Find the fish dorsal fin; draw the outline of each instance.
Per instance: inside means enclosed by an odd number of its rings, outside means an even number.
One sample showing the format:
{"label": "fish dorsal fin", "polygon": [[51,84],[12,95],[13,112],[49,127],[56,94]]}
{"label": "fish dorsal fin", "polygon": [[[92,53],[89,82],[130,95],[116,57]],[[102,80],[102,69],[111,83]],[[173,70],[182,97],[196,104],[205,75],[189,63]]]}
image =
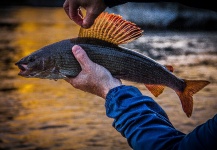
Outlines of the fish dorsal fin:
{"label": "fish dorsal fin", "polygon": [[81,28],[79,32],[78,38],[79,37],[92,38],[96,38],[102,40],[118,45],[120,44],[124,44],[132,41],[140,37],[141,36],[143,31],[135,24],[131,22],[124,20],[120,15],[110,14],[106,12],[102,12],[97,18],[92,26],[88,29]]}

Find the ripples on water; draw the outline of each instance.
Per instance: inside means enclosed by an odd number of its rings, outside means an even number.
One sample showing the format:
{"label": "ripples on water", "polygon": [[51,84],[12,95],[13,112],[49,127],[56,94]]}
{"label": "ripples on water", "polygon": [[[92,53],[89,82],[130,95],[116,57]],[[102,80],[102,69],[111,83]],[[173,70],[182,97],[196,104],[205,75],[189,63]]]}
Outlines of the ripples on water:
{"label": "ripples on water", "polygon": [[[0,92],[0,149],[95,149],[130,149],[127,144],[126,140],[111,127],[112,120],[106,117],[104,106],[104,100],[95,96],[75,89],[64,81],[60,80],[56,82],[54,81],[39,79],[29,79],[20,77],[16,74],[20,71],[13,64],[24,56],[43,46],[65,39],[77,36],[79,27],[69,20],[61,8],[33,8],[23,7],[21,8],[14,8],[0,9]],[[217,36],[216,32],[183,32],[167,31],[163,32],[145,31],[144,36],[135,41],[124,46],[131,48],[145,54],[162,63],[175,65],[175,74],[184,78],[194,78],[211,80],[212,84],[199,93],[195,95],[196,100],[193,115],[190,119],[186,117],[182,110],[178,99],[171,89],[167,89],[156,101],[163,107],[170,117],[173,124],[180,130],[187,133],[191,131],[194,127],[202,123],[215,114],[217,109],[215,98],[217,85],[216,69],[217,63],[216,58]],[[127,84],[132,84],[138,87],[145,94],[152,96],[143,85],[123,81]]]}

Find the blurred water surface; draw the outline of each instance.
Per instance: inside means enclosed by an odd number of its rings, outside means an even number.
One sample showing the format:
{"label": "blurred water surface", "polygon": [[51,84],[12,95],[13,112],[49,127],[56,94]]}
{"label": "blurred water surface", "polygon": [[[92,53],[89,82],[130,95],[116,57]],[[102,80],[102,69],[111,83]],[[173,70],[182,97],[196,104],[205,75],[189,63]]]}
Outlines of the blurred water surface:
{"label": "blurred water surface", "polygon": [[[130,149],[126,141],[112,126],[112,120],[105,115],[104,100],[96,96],[75,89],[63,80],[58,81],[38,79],[29,79],[18,76],[19,69],[13,64],[24,56],[44,46],[64,39],[76,37],[80,28],[69,20],[62,8],[51,8],[13,7],[11,8],[1,8],[0,11],[0,106],[0,149],[17,149],[21,150],[34,149],[57,149],[62,150],[66,149],[81,150],[101,149],[108,150]],[[217,72],[216,68],[217,64],[217,32],[200,32],[158,31],[144,31],[144,36],[133,42],[122,46],[131,48],[149,56],[163,64],[173,65],[175,69],[174,74],[182,78],[193,79],[202,79],[209,80],[211,84],[195,95],[194,108],[193,114],[191,118],[187,118],[183,112],[178,98],[172,90],[167,88],[163,94],[155,99],[165,110],[174,126],[183,132],[188,133],[197,126],[213,116],[217,111],[216,95],[217,83]],[[144,85],[123,81],[124,84],[133,85],[139,88],[146,95],[152,96],[146,89]]]}

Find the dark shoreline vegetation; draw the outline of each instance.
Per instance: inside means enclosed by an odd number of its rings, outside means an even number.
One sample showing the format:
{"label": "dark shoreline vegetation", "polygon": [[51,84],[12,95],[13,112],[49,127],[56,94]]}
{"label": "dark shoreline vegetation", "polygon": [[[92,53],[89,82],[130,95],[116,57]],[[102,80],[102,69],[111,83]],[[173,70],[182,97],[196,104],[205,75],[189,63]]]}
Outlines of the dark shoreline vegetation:
{"label": "dark shoreline vegetation", "polygon": [[[202,9],[189,7],[176,3],[170,3],[164,2],[162,3],[128,3],[118,6],[112,8],[108,8],[106,11],[113,13],[116,13],[121,15],[126,19],[131,21],[135,23],[144,29],[153,30],[168,30],[189,31],[187,32],[194,31],[217,31],[217,12],[209,10]],[[27,0],[17,1],[14,0],[10,1],[0,1],[0,9],[4,9],[20,7],[31,7],[36,8],[40,7],[49,8],[62,8],[63,2],[62,0],[49,1],[37,0],[39,1],[31,0]]]}

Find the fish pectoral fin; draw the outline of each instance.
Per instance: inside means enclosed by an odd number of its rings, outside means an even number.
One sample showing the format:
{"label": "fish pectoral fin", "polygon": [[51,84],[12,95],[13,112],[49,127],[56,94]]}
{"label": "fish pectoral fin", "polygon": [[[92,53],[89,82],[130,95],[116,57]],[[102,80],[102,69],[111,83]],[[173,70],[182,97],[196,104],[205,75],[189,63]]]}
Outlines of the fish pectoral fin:
{"label": "fish pectoral fin", "polygon": [[193,109],[193,98],[192,96],[203,88],[210,83],[209,81],[201,80],[184,80],[186,84],[186,86],[184,90],[184,91],[180,92],[182,91],[176,91],[176,93],[179,97],[182,105],[182,107],[188,118],[189,117],[190,117],[192,113]]}
{"label": "fish pectoral fin", "polygon": [[165,87],[164,85],[160,85],[150,84],[145,84],[146,88],[156,97],[158,97],[163,91]]}

